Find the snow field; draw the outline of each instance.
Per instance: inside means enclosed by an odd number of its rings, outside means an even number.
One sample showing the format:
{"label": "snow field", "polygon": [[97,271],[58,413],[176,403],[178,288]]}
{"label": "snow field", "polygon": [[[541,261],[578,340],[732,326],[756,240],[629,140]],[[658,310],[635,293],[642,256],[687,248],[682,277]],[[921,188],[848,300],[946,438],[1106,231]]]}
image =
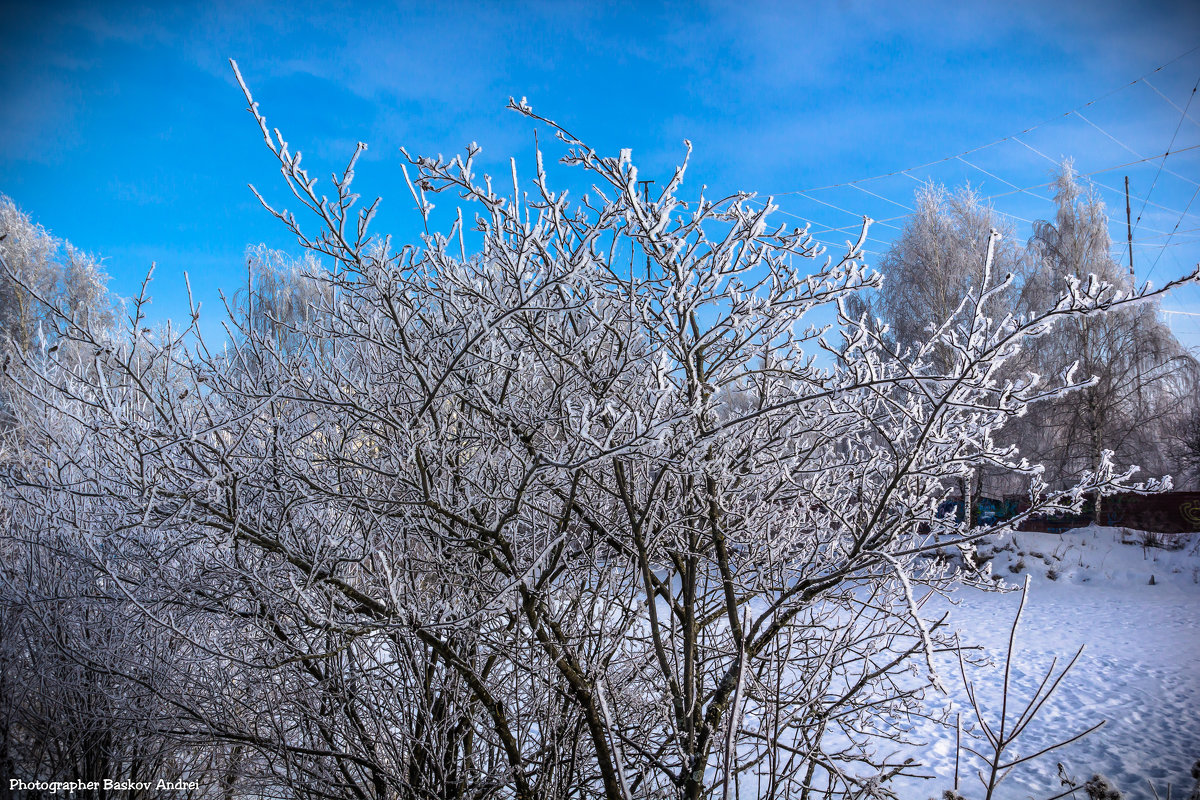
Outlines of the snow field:
{"label": "snow field", "polygon": [[[1055,676],[1083,644],[1082,656],[1005,760],[1030,754],[1107,719],[1105,726],[1083,739],[1016,768],[1000,786],[998,799],[1045,798],[1061,792],[1057,763],[1080,780],[1102,772],[1130,797],[1164,797],[1169,783],[1175,797],[1185,796],[1194,782],[1188,773],[1200,749],[1200,537],[1185,537],[1176,551],[1142,546],[1144,535],[1123,529],[1091,527],[1060,535],[1016,532],[997,545],[980,549],[991,558],[992,572],[1011,585],[1031,575],[1031,588],[1017,636],[1009,702],[1010,728],[1056,657]],[[950,601],[926,607],[927,614],[950,609],[950,621],[965,643],[983,645],[993,665],[966,668],[989,724],[997,728],[1002,698],[1003,666],[1010,626],[1020,600],[1019,593],[999,594],[964,588]],[[929,744],[912,752],[936,779],[904,782],[901,797],[935,797],[952,784],[955,730],[930,726],[920,732]],[[954,657],[943,657],[940,668],[951,696],[941,701],[963,716],[964,737],[978,729]],[[979,761],[967,755],[960,770],[960,785],[967,798],[982,796],[981,785],[973,773]],[[975,741],[987,752],[981,735]]]}

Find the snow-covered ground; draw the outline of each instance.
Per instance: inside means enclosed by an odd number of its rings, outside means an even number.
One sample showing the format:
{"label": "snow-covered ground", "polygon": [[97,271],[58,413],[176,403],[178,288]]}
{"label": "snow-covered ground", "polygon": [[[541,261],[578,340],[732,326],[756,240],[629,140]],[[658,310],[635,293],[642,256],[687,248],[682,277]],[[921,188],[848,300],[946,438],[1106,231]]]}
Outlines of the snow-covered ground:
{"label": "snow-covered ground", "polygon": [[[1107,719],[1105,726],[1084,739],[1016,768],[1001,785],[998,798],[1047,798],[1063,790],[1056,775],[1058,762],[1080,779],[1102,772],[1129,797],[1166,797],[1166,785],[1173,784],[1173,797],[1186,797],[1195,782],[1188,773],[1200,754],[1200,536],[1175,536],[1182,547],[1174,550],[1141,546],[1143,534],[1116,528],[1091,527],[1062,534],[1017,533],[983,551],[992,556],[992,571],[1007,583],[1020,585],[1028,573],[1032,583],[1018,633],[1010,696],[1010,718],[1023,709],[1055,656],[1062,667],[1081,645],[1086,645],[1083,655],[1016,746],[1020,755],[1027,755]],[[1017,591],[1003,596],[967,588],[937,608],[950,609],[952,626],[962,632],[963,641],[984,645],[995,666],[967,668],[990,724],[998,719],[1008,631],[1020,599]],[[954,731],[931,727],[921,732],[929,744],[912,752],[938,779],[904,782],[902,797],[940,797],[954,773]],[[961,711],[965,726],[973,718],[955,660],[943,663],[943,676],[955,711]],[[960,772],[962,791],[969,798],[984,796],[973,770],[979,762],[968,758]]]}

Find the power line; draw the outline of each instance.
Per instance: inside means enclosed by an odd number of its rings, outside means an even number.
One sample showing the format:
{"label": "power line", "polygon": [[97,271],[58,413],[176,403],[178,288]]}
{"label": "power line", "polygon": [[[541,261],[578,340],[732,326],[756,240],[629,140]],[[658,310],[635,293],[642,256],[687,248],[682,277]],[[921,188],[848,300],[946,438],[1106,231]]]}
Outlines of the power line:
{"label": "power line", "polygon": [[[984,200],[991,202],[999,198],[1021,193],[1043,202],[1049,200],[1032,191],[1050,186],[1054,181],[1047,181],[1023,187],[1001,177],[958,155],[942,159],[934,163],[956,160],[1012,188],[1012,190],[984,196]],[[1163,158],[1167,155],[1198,149],[1200,145],[1193,145],[1175,151],[1149,156],[1080,174],[1101,188],[1116,192],[1115,188],[1095,179],[1094,176],[1133,165]],[[911,207],[864,188],[858,184],[871,178],[861,181],[850,181],[822,188],[835,188],[848,186],[909,211]],[[855,217],[862,216],[857,213],[811,196],[808,191],[784,192],[773,197],[796,195]],[[1009,137],[1055,166],[1060,162],[1017,137]],[[848,232],[858,226],[825,226],[813,235],[829,232]],[[1148,205],[1173,214],[1178,210],[1159,203],[1151,202],[1147,196],[1143,198],[1143,208]],[[875,223],[899,231],[897,226],[889,223],[904,217],[898,216],[880,220]],[[1001,215],[1026,224],[1032,224],[1031,220],[1012,214],[997,210]],[[781,209],[780,213],[817,225],[815,220]],[[905,170],[891,174],[905,176],[920,184],[927,182]],[[1170,237],[1174,234],[1145,226],[1141,230]],[[889,244],[874,237],[868,237],[869,241],[884,245]]]}
{"label": "power line", "polygon": [[[982,199],[989,202],[1012,195],[1022,193],[1047,203],[1050,199],[1036,194],[1032,190],[1050,186],[1054,181],[1048,181],[1028,186],[1019,186],[960,157],[954,157],[968,166],[1013,188],[1009,191],[986,195]],[[805,192],[786,193],[795,195],[860,219],[862,215],[812,196]],[[849,186],[910,212],[911,207],[849,182],[842,186]],[[825,225],[813,232],[814,236],[829,233],[851,232],[860,226],[854,225],[834,226]],[[1095,175],[1156,158],[1162,156],[1152,156],[1133,162],[1083,173],[1079,176],[1090,178]],[[897,216],[876,220],[874,223],[900,232],[899,226],[890,223],[903,219],[906,215]],[[821,225],[815,220],[780,208],[779,213],[815,225]],[[1147,227],[1141,230],[1160,235],[1152,238],[1172,238],[1178,230],[1170,232]],[[998,209],[992,209],[1002,216],[1027,224],[1033,224],[1033,221]],[[1059,163],[1048,155],[1022,141],[1014,139],[1054,165]],[[1146,199],[1148,204],[1172,213],[1177,213],[1176,209],[1150,202]],[[877,238],[868,236],[868,240],[884,246],[891,244]],[[1116,192],[1112,187],[1095,180],[1096,185]],[[909,174],[904,174],[921,184],[927,182]],[[1184,148],[1177,152],[1200,147],[1198,144],[1191,148]],[[1149,246],[1166,247],[1164,243]],[[1183,232],[1186,233],[1200,228],[1194,228]]]}
{"label": "power line", "polygon": [[[1199,78],[1186,106],[1182,109],[1148,81],[1148,77],[1200,49],[1199,45],[1141,77],[1102,95],[1077,108],[1028,127],[1019,133],[914,167],[810,189],[789,191],[771,195],[772,199],[794,195],[856,218],[861,215],[831,202],[812,196],[814,192],[849,186],[865,194],[910,212],[911,206],[864,187],[862,183],[902,175],[918,183],[928,182],[911,172],[955,160],[1012,189],[985,196],[985,200],[991,203],[1000,198],[1020,193],[1044,202],[1049,199],[1033,191],[1052,185],[1052,180],[1022,187],[964,157],[1008,140],[1014,141],[1052,164],[1060,163],[1019,137],[1050,122],[1073,114],[1136,157],[1130,161],[1080,174],[1098,187],[1113,192],[1119,191],[1094,177],[1103,173],[1151,161],[1159,161],[1158,169],[1150,190],[1141,198],[1142,204],[1138,217],[1138,229],[1165,238],[1166,242],[1147,244],[1138,241],[1137,246],[1151,246],[1160,248],[1159,259],[1166,247],[1190,244],[1186,242],[1171,243],[1184,219],[1188,218],[1194,195],[1182,213],[1149,199],[1163,170],[1186,182],[1200,187],[1199,183],[1164,167],[1166,157],[1200,148],[1200,144],[1173,149],[1184,119],[1189,119],[1190,105],[1200,83]],[[1145,156],[1079,112],[1140,81],[1145,81],[1150,89],[1182,114],[1167,149],[1163,153]],[[1170,233],[1139,225],[1148,206],[1180,216]],[[780,208],[780,213],[819,227],[813,235],[838,232],[849,232],[857,228],[858,224],[842,226],[823,226],[815,220]],[[904,219],[903,215],[877,220],[874,224],[897,231],[902,229],[892,222]],[[994,209],[1001,216],[1027,224],[1033,224],[1030,219]],[[868,235],[868,241],[885,246],[890,243]]]}
{"label": "power line", "polygon": [[[841,212],[857,217],[861,217],[862,215],[827,202],[813,197],[803,192],[797,192],[796,194],[809,200],[820,204]],[[878,222],[880,224],[898,231],[902,230],[897,226],[883,222]]]}
{"label": "power line", "polygon": [[1194,124],[1200,127],[1200,122],[1188,115],[1186,111],[1155,87],[1149,80],[1144,78],[1142,82],[1150,88],[1176,110],[1181,112],[1183,116]]}
{"label": "power line", "polygon": [[[1142,242],[1143,244],[1148,240],[1173,236],[1174,234],[1165,232],[1159,232],[1160,236],[1143,237]],[[1178,231],[1178,235],[1182,235],[1196,232],[1200,232],[1200,227],[1190,228],[1183,231]]]}
{"label": "power line", "polygon": [[[1187,111],[1190,107],[1191,103],[1194,98],[1198,87],[1200,87],[1200,78],[1198,78],[1196,83],[1188,97],[1187,102],[1181,112],[1181,116],[1167,148],[1167,153],[1170,153],[1184,120],[1188,118]],[[1139,224],[1147,202],[1149,197],[1152,193],[1162,172],[1166,159],[1166,154],[1160,163],[1145,200],[1137,218]]]}
{"label": "power line", "polygon": [[890,199],[866,189],[859,185],[853,183],[852,187],[871,196],[872,196],[911,212],[913,209],[909,206]]}
{"label": "power line", "polygon": [[1092,175],[1115,170],[1145,162],[1163,158],[1167,156],[1190,151],[1200,148],[1200,144],[1184,147],[1169,153],[1158,154],[1142,158],[1114,166],[1098,170],[1087,174]]}
{"label": "power line", "polygon": [[[1169,149],[1160,156],[1144,157],[1139,153],[1128,146],[1123,142],[1094,123],[1087,118],[1077,112],[1073,112],[1077,116],[1098,131],[1115,142],[1127,151],[1143,160],[1150,160],[1161,157],[1164,163],[1166,158],[1170,153]],[[1178,174],[1170,170],[1165,170],[1169,174],[1193,185],[1200,186],[1200,182],[1194,180]],[[1164,169],[1160,164],[1160,170]]]}
{"label": "power line", "polygon": [[1187,241],[1182,241],[1163,243],[1157,243],[1135,242],[1134,247],[1156,248],[1160,249],[1168,247],[1189,246],[1194,246],[1200,244],[1200,240],[1189,240]]}
{"label": "power line", "polygon": [[867,182],[906,173],[915,170],[923,169],[973,153],[1028,133],[1045,125],[1089,107],[1102,100],[1142,81],[1200,49],[1198,45],[1143,75],[1127,83],[1113,89],[1075,108],[1045,119],[1018,132],[946,157],[933,160],[916,166],[844,182],[802,190],[773,193],[773,197],[819,191]]}
{"label": "power line", "polygon": [[[1169,236],[1168,241],[1173,237],[1178,228],[1191,206],[1200,190],[1200,185],[1198,185],[1196,190],[1193,194],[1179,219],[1176,223],[1175,228]],[[1165,246],[1160,252],[1146,275],[1147,281],[1162,257],[1166,250]]]}
{"label": "power line", "polygon": [[[1096,170],[1086,173],[1081,173],[1081,177],[1092,178],[1097,175],[1165,157],[1168,153],[1140,158],[1136,160]],[[1047,155],[1040,150],[1013,136],[1014,141],[1016,141],[1056,166],[1060,162]],[[1145,201],[1150,205],[1175,214],[1176,210],[1157,203],[1149,202],[1148,196]],[[1095,184],[1115,193],[1120,193],[1121,190],[1098,181],[1092,180]],[[1181,153],[1200,148],[1200,143],[1174,151],[1174,153]],[[1029,188],[1037,188],[1041,186],[1047,186],[1053,182],[1048,182]],[[1009,192],[996,197],[1015,193]]]}
{"label": "power line", "polygon": [[[1016,190],[1014,193],[1024,193],[1041,200],[1045,199],[1034,194],[1027,189],[1024,189],[1009,181],[984,169],[973,163],[968,161],[960,156],[957,159],[966,165],[1000,181]],[[1027,224],[1033,224],[1031,220],[1024,219],[1015,215],[1009,214],[1007,216],[1018,220]]]}

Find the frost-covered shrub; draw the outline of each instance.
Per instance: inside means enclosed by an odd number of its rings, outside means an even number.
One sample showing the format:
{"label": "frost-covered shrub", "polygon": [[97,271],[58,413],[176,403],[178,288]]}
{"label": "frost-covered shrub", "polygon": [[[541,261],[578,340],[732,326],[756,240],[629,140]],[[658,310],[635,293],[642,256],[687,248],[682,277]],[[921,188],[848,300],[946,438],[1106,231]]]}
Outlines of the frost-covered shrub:
{"label": "frost-covered shrub", "polygon": [[1089,800],[1122,800],[1124,796],[1109,779],[1104,776],[1099,774],[1094,774],[1083,786]]}
{"label": "frost-covered shrub", "polygon": [[[103,346],[85,320],[62,316],[63,331],[93,363],[24,359],[14,367],[26,394],[22,462],[5,470],[5,504],[28,525],[56,533],[56,558],[74,557],[104,577],[100,587],[173,635],[171,656],[190,671],[159,693],[182,712],[184,733],[248,753],[240,773],[287,783],[306,796],[710,797],[727,779],[771,785],[778,796],[889,796],[889,779],[920,768],[889,759],[910,721],[928,714],[923,698],[940,684],[933,653],[952,642],[919,598],[965,577],[921,554],[969,547],[998,530],[937,515],[958,484],[986,469],[1025,483],[1031,507],[1005,524],[1079,507],[1088,494],[1115,490],[1129,479],[1104,455],[1074,488],[1051,492],[1035,467],[993,435],[1037,402],[1087,385],[1087,376],[1066,375],[1067,385],[999,378],[1026,342],[1065,321],[1133,303],[1112,284],[1071,281],[1042,314],[1019,318],[994,312],[1011,279],[990,274],[926,343],[899,351],[870,316],[851,313],[851,299],[882,281],[863,261],[866,230],[834,259],[805,230],[771,224],[774,206],[747,196],[681,199],[686,163],[648,199],[628,151],[605,157],[520,103],[512,107],[553,130],[595,191],[576,207],[553,189],[540,152],[530,181],[505,196],[476,171],[477,146],[455,159],[411,157],[412,193],[428,235],[398,249],[369,232],[375,205],[355,213],[354,156],[327,198],[252,102],[251,110],[291,192],[318,229],[283,211],[276,215],[306,249],[332,262],[287,321],[233,304],[228,351],[205,347],[192,328],[147,337],[139,305],[125,340]],[[463,199],[468,215],[437,216],[429,196]]]}

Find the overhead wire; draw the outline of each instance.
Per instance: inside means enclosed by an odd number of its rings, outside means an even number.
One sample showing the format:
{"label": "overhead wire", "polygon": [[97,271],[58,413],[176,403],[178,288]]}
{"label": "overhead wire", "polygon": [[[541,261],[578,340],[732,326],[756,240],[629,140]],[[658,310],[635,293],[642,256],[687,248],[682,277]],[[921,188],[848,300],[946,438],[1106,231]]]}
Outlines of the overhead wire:
{"label": "overhead wire", "polygon": [[1135,231],[1140,222],[1148,200],[1154,189],[1163,170],[1167,156],[1169,155],[1181,128],[1184,120],[1188,118],[1187,111],[1196,94],[1197,89],[1200,85],[1199,77],[1188,97],[1187,102],[1181,112],[1181,116],[1164,155],[1146,196],[1133,227]]}
{"label": "overhead wire", "polygon": [[[1123,148],[1143,161],[1162,158],[1165,163],[1165,158],[1171,154],[1170,150],[1158,156],[1145,157],[1105,130],[1077,112],[1074,112],[1078,117]],[[1200,187],[1200,183],[1192,179],[1164,168],[1167,173],[1184,181]]]}
{"label": "overhead wire", "polygon": [[1186,109],[1182,108],[1159,90],[1147,79],[1142,79],[1144,83],[1176,110],[1182,113],[1183,117],[1200,127],[1200,121],[1188,115]]}
{"label": "overhead wire", "polygon": [[[955,157],[969,167],[997,180],[1013,188],[1009,191],[984,195],[981,199],[989,202],[1016,194],[1025,194],[1042,202],[1050,199],[1034,193],[1034,190],[1050,186],[1054,181],[1048,181],[1026,186],[1019,186],[961,157]],[[826,201],[811,196],[806,192],[790,193],[860,219],[862,215]],[[912,208],[878,193],[847,182],[844,186],[851,186],[869,195],[911,212]],[[1160,157],[1152,156],[1112,167],[1106,167],[1079,175],[1091,179],[1094,175]],[[820,230],[814,231],[813,235],[834,232],[850,232],[860,227],[856,224],[843,226],[822,226]],[[898,231],[902,230],[894,222],[903,219],[905,214],[874,221],[874,223]],[[779,213],[811,224],[822,225],[814,219],[780,208]],[[1020,140],[1015,140],[1051,163],[1058,164],[1052,157]],[[1027,224],[1033,224],[1032,220],[996,209],[999,215]],[[1142,230],[1170,238],[1175,233],[1143,226]],[[1147,201],[1150,205],[1172,213],[1178,213],[1177,209]],[[891,246],[889,242],[868,235],[868,240],[884,246]],[[1099,181],[1092,181],[1096,185],[1114,192],[1120,191]],[[928,183],[906,172],[906,176],[920,183]]]}
{"label": "overhead wire", "polygon": [[1077,107],[1045,119],[1013,134],[996,139],[985,144],[970,148],[959,153],[930,161],[919,165],[862,178],[809,189],[772,193],[773,197],[819,191],[867,182],[893,176],[943,163],[993,146],[1038,129],[1049,123],[1089,107],[1110,96],[1126,89],[1165,69],[1180,60],[1200,50],[1199,44],[1156,68]]}
{"label": "overhead wire", "polygon": [[[1197,185],[1197,189],[1193,193],[1188,203],[1176,224],[1174,229],[1168,238],[1173,237],[1179,226],[1196,198],[1197,194],[1200,194],[1200,185]],[[1166,250],[1164,246],[1151,266],[1145,277],[1147,281],[1161,259],[1163,254]]]}
{"label": "overhead wire", "polygon": [[[1051,186],[1053,180],[1025,186],[1020,186],[986,169],[958,154],[929,163],[938,164],[956,160],[971,168],[1012,188],[1008,191],[986,195],[982,198],[990,202],[1000,198],[1016,194],[1025,194],[1038,200],[1044,201],[1049,199],[1034,193],[1034,190]],[[861,215],[826,201],[811,196],[810,192],[847,186],[911,212],[911,207],[868,189],[859,184],[876,178],[867,178],[810,190],[803,190],[781,193],[771,197],[798,196],[857,218]],[[1133,149],[1123,145],[1128,150],[1139,158],[1113,166],[1101,168],[1080,174],[1096,185],[1115,193],[1123,191],[1095,179],[1096,175],[1134,165],[1164,158],[1168,155],[1198,149],[1200,145],[1194,145],[1165,153],[1148,156],[1143,156]],[[1057,165],[1059,161],[1015,135],[1005,138],[1016,142],[1050,163]],[[1143,208],[1150,206],[1173,214],[1178,213],[1177,209],[1151,201],[1148,195],[1137,198],[1143,200]],[[893,176],[902,175],[918,183],[929,182],[912,174],[912,170],[921,168],[916,167],[887,174]],[[827,226],[813,235],[828,232],[846,232],[858,226]],[[780,213],[817,225],[815,220],[780,208]],[[1032,224],[1032,220],[1010,213],[998,211],[1001,215],[1026,224]],[[899,227],[891,223],[904,216],[875,221],[885,227],[898,231]],[[1174,234],[1162,230],[1143,226],[1141,230],[1170,237]],[[869,236],[868,240],[887,247],[888,242]],[[1116,139],[1080,115],[1084,120],[1111,138]],[[967,153],[978,151],[985,148],[975,148]],[[1188,213],[1186,208],[1182,216],[1186,217]]]}
{"label": "overhead wire", "polygon": [[[1095,175],[1120,169],[1160,158],[1164,154],[1159,154],[1112,166],[1098,169],[1085,173],[1081,173],[1081,177],[1088,177],[1096,185],[1118,194],[1123,194],[1123,190],[1103,183],[1094,179]],[[1016,141],[1051,163],[1056,165],[1061,163],[1040,150],[1014,137]],[[1146,200],[1150,205],[1172,213],[1177,213],[1177,210],[1158,203],[1149,202],[1147,196]],[[1176,152],[1184,152],[1200,148],[1200,143],[1186,148],[1182,148]],[[1041,186],[1048,186],[1051,182],[1047,182],[1031,188],[1037,188]],[[1013,192],[994,195],[997,197],[1004,196]]]}
{"label": "overhead wire", "polygon": [[[1123,196],[1124,191],[1095,178],[1105,173],[1152,161],[1158,161],[1158,169],[1149,191],[1137,198],[1142,201],[1138,216],[1138,230],[1155,235],[1148,238],[1164,241],[1138,241],[1135,246],[1157,248],[1159,252],[1146,277],[1155,269],[1167,247],[1186,246],[1193,242],[1175,240],[1184,219],[1200,219],[1190,210],[1200,189],[1200,183],[1165,167],[1167,157],[1199,149],[1200,144],[1174,149],[1184,118],[1199,125],[1189,113],[1191,103],[1200,86],[1199,78],[1183,108],[1148,81],[1150,77],[1189,55],[1200,50],[1197,46],[1143,75],[1070,110],[1041,121],[1018,132],[954,154],[915,166],[852,180],[806,189],[781,192],[770,195],[773,201],[780,197],[795,196],[861,220],[863,216],[812,194],[847,186],[911,213],[912,207],[861,185],[891,177],[903,176],[923,185],[931,180],[912,173],[955,160],[1010,189],[984,196],[986,202],[1021,193],[1042,202],[1050,199],[1036,192],[1051,185],[1052,180],[1023,187],[966,157],[1009,140],[1014,141],[1052,164],[1062,163],[1020,138],[1054,121],[1075,116],[1134,156],[1133,160],[1079,174],[1095,186]],[[1181,115],[1166,151],[1145,156],[1084,115],[1082,111],[1139,82],[1143,83]],[[1151,195],[1163,171],[1198,188],[1182,211],[1151,200]],[[860,227],[860,222],[843,226],[825,225],[814,219],[779,207],[780,214],[800,220],[815,228],[813,236],[834,233],[851,233]],[[1148,207],[1179,216],[1170,232],[1140,224]],[[875,225],[899,232],[903,229],[895,223],[908,215],[897,215],[873,221]],[[1014,214],[992,209],[1001,216],[1027,224],[1033,224],[1032,220]],[[887,249],[892,243],[868,234],[867,241]],[[867,254],[880,255],[876,250],[863,249]],[[1184,234],[1200,229],[1188,228]]]}

